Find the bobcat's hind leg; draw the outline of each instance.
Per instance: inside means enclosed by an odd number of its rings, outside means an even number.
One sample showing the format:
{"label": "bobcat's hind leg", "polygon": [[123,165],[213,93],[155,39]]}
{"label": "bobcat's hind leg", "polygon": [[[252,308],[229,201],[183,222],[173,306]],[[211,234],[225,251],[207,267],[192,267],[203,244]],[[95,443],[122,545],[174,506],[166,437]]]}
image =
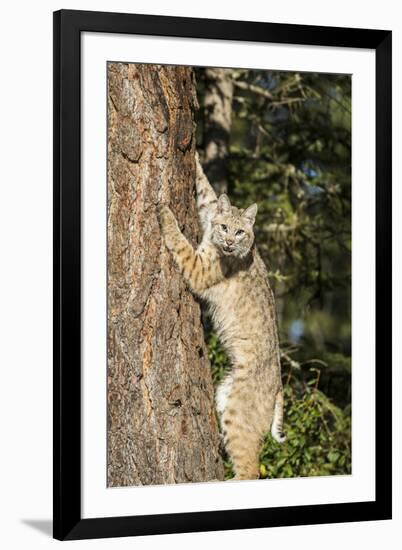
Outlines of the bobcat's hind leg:
{"label": "bobcat's hind leg", "polygon": [[255,434],[251,435],[245,431],[237,433],[242,440],[235,443],[231,443],[226,445],[228,452],[233,464],[233,468],[235,475],[234,480],[254,480],[259,478],[259,456],[262,444],[262,439]]}
{"label": "bobcat's hind leg", "polygon": [[272,422],[274,405],[272,400],[268,398],[264,403],[258,406],[252,398],[247,382],[234,379],[221,419],[226,450],[232,462],[236,480],[251,480],[259,478],[259,455],[261,451],[265,434]]}

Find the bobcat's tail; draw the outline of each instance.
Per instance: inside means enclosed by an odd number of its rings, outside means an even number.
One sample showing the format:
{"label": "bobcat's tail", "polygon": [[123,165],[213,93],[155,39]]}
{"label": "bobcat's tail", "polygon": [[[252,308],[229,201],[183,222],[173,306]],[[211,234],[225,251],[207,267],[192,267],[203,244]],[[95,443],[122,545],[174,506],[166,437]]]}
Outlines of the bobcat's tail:
{"label": "bobcat's tail", "polygon": [[283,443],[286,439],[286,437],[283,432],[283,390],[281,389],[276,396],[275,403],[273,419],[271,429],[271,433],[274,439],[279,443]]}

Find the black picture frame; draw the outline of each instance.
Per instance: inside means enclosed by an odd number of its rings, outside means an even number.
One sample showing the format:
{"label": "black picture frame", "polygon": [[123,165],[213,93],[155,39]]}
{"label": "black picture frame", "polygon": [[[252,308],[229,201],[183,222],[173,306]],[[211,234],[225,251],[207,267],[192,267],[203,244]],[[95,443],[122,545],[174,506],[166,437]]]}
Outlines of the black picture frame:
{"label": "black picture frame", "polygon": [[[392,128],[391,107],[391,31],[250,22],[62,10],[54,13],[54,511],[53,536],[61,540],[236,529],[390,519],[392,511],[391,372],[391,143]],[[81,169],[80,38],[84,31],[94,32],[151,35],[179,37],[373,49],[376,57],[376,221],[376,292],[376,375],[375,382],[376,430],[375,461],[376,467],[376,501],[222,511],[82,519],[81,510],[81,202],[80,173]]]}

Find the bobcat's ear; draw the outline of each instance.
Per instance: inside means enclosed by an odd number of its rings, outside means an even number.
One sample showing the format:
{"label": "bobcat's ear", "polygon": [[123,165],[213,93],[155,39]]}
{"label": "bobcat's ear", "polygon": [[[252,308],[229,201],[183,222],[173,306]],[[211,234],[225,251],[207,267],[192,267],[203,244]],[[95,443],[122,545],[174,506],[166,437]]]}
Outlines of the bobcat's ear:
{"label": "bobcat's ear", "polygon": [[243,212],[242,217],[244,218],[252,225],[254,224],[257,211],[258,207],[256,203],[255,203],[250,206]]}
{"label": "bobcat's ear", "polygon": [[217,207],[217,211],[219,214],[226,213],[230,212],[231,206],[228,196],[225,194],[221,194],[218,200]]}

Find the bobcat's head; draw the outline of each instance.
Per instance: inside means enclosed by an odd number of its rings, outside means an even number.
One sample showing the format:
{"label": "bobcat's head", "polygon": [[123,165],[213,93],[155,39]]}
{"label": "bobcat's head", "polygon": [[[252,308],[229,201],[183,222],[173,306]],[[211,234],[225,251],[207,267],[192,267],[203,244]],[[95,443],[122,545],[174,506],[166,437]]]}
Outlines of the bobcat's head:
{"label": "bobcat's head", "polygon": [[229,199],[224,193],[219,198],[216,208],[216,212],[211,221],[211,241],[219,250],[223,255],[237,257],[241,258],[246,256],[253,244],[254,240],[254,236],[253,227],[257,211],[257,204],[253,204],[244,210],[231,206]]}

